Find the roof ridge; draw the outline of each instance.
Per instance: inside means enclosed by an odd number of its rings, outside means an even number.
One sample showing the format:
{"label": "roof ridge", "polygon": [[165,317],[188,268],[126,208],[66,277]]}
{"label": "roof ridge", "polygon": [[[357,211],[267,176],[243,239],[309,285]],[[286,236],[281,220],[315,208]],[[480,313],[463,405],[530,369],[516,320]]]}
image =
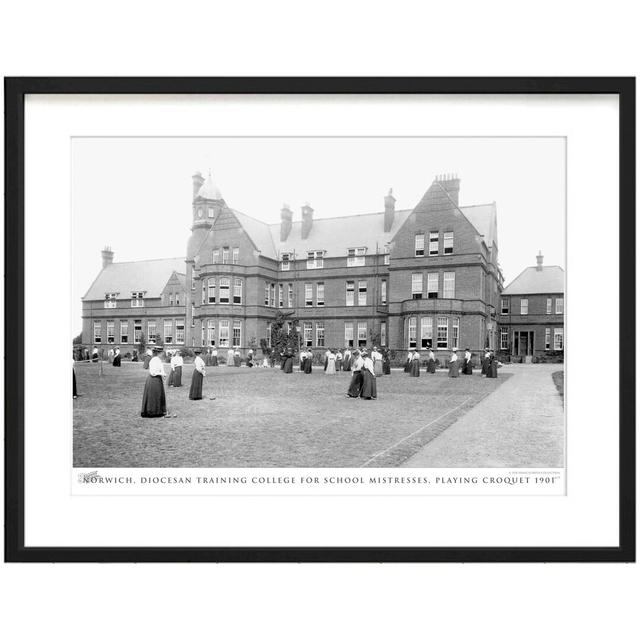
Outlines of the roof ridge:
{"label": "roof ridge", "polygon": [[138,260],[116,261],[107,266],[128,264],[146,262],[159,261],[163,260],[165,261],[174,260],[178,260],[185,261],[185,256],[177,256],[179,257],[159,258],[154,258]]}
{"label": "roof ridge", "polygon": [[[320,217],[314,218],[314,224],[319,221],[334,220],[342,220],[347,218],[362,217],[367,216],[382,215],[386,212],[382,211],[375,212],[361,213],[324,217]],[[396,209],[395,212],[396,214],[401,213],[410,212],[414,210],[411,208],[409,209]],[[298,219],[292,222],[292,224],[301,224],[303,221]],[[267,223],[271,226],[275,226],[281,224],[280,222],[274,222],[270,223]]]}

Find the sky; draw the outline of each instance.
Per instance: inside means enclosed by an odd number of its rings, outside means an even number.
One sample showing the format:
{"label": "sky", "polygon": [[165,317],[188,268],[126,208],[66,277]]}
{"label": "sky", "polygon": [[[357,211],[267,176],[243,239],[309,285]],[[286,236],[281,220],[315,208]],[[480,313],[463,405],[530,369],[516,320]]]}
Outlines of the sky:
{"label": "sky", "polygon": [[118,261],[184,256],[192,218],[192,175],[199,170],[205,177],[210,170],[228,206],[267,222],[278,222],[283,203],[289,203],[297,219],[302,205],[309,202],[316,218],[383,211],[383,198],[392,187],[397,209],[413,209],[438,174],[456,174],[460,179],[460,206],[497,202],[499,260],[507,285],[525,268],[534,264],[538,250],[544,254],[544,264],[565,266],[565,139],[559,137],[431,138],[74,138],[72,142],[72,229],[73,235],[72,282],[74,334],[81,330],[81,299],[101,269],[101,249],[110,244]]}

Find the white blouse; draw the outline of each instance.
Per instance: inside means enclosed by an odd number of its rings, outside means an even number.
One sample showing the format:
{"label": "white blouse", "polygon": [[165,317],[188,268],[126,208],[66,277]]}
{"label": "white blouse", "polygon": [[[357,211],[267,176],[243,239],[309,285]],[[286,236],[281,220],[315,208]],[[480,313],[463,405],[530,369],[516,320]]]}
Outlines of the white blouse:
{"label": "white blouse", "polygon": [[181,356],[177,355],[171,358],[171,366],[173,371],[177,366],[182,367],[183,365],[183,359]]}
{"label": "white blouse", "polygon": [[194,360],[195,369],[204,375],[205,375],[205,364],[204,362],[200,356],[196,356]]}
{"label": "white blouse", "polygon": [[163,364],[161,360],[157,355],[151,358],[149,365],[149,376],[159,376],[164,377],[164,371]]}
{"label": "white blouse", "polygon": [[451,357],[451,362],[453,362],[457,361],[458,357],[456,353],[453,353]]}
{"label": "white blouse", "polygon": [[364,361],[362,357],[358,356],[354,361],[353,365],[352,366],[353,371],[360,371],[364,365]]}
{"label": "white blouse", "polygon": [[369,357],[365,357],[363,363],[363,368],[367,370],[373,375],[375,376],[374,369],[373,360]]}

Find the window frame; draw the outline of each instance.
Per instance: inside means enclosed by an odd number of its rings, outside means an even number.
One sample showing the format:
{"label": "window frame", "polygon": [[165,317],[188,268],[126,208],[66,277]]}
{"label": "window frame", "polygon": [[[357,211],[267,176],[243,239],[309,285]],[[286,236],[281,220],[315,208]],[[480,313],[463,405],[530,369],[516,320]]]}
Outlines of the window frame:
{"label": "window frame", "polygon": [[[219,277],[218,288],[218,300],[219,304],[230,304],[231,296],[231,278],[227,276]],[[226,300],[223,300],[223,292],[225,289],[227,293]]]}

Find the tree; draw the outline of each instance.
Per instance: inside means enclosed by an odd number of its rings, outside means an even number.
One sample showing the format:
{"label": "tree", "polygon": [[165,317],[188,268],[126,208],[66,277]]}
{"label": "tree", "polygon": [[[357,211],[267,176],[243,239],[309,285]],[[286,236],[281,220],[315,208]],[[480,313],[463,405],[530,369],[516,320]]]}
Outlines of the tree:
{"label": "tree", "polygon": [[293,317],[293,311],[287,313],[278,310],[274,319],[271,325],[271,347],[269,348],[265,339],[261,340],[261,345],[263,352],[273,360],[278,362],[282,359],[280,354],[289,349],[295,354],[299,348],[299,323],[298,319]]}

